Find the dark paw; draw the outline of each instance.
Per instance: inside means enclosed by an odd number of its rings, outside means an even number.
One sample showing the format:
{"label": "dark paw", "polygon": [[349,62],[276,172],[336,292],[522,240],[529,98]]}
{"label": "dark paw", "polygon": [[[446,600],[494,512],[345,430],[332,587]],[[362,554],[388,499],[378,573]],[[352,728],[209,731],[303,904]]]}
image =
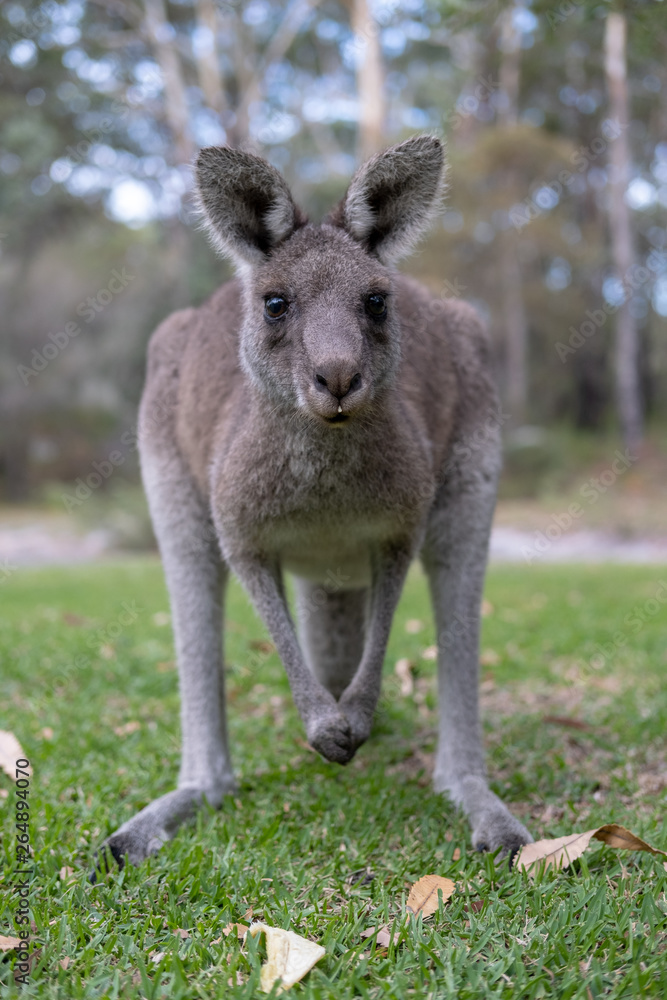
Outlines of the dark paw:
{"label": "dark paw", "polygon": [[130,838],[122,834],[116,834],[103,844],[101,848],[96,852],[93,859],[94,867],[89,876],[90,884],[96,884],[99,876],[105,877],[114,867],[121,871],[125,865],[126,857],[131,849]]}
{"label": "dark paw", "polygon": [[473,845],[476,850],[482,852],[493,852],[500,849],[499,859],[509,858],[510,868],[517,853],[524,844],[532,842],[532,838],[528,830],[504,808],[485,816],[473,833]]}
{"label": "dark paw", "polygon": [[348,763],[354,755],[356,747],[353,743],[348,721],[341,715],[320,720],[308,727],[308,740],[311,746],[327,760],[335,763],[344,764]]}

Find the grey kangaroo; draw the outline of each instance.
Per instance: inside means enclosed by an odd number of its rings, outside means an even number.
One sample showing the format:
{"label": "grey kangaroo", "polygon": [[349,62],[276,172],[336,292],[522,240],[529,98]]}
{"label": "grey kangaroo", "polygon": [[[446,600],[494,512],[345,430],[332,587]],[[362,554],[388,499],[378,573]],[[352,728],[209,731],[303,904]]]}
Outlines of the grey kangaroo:
{"label": "grey kangaroo", "polygon": [[[479,612],[500,461],[498,403],[489,368],[487,340],[474,310],[461,301],[436,299],[422,285],[394,271],[393,264],[412,249],[439,207],[445,160],[439,139],[422,134],[375,156],[357,171],[341,203],[318,225],[311,224],[297,207],[283,177],[267,162],[242,150],[220,147],[202,149],[197,160],[198,192],[206,224],[218,249],[236,262],[237,274],[200,307],[176,312],[152,336],[139,424],[142,474],[169,589],[182,699],[182,761],[177,789],[153,801],[113,833],[106,844],[116,861],[137,863],[156,851],[205,800],[216,808],[235,785],[226,732],[222,637],[223,593],[230,570],[240,579],[267,627],[283,663],[309,743],[327,760],[345,765],[369,737],[392,618],[412,559],[419,555],[429,580],[438,636],[439,736],[433,783],[470,817],[475,847],[512,854],[532,837],[487,785],[478,711]],[[298,635],[286,600],[283,578],[287,571],[296,578]]]}

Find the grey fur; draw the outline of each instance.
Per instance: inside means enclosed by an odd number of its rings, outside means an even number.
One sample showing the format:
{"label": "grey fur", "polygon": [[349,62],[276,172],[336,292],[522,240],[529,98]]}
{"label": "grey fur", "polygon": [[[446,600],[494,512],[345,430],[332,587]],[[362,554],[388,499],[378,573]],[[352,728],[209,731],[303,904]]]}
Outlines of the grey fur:
{"label": "grey fur", "polygon": [[[309,742],[327,759],[345,764],[369,736],[392,619],[410,563],[420,553],[429,577],[439,635],[440,730],[434,783],[470,815],[475,845],[513,852],[531,836],[487,787],[477,706],[479,610],[500,461],[497,397],[490,377],[486,337],[473,310],[463,302],[434,299],[424,288],[386,265],[410,247],[437,206],[443,175],[443,150],[435,138],[424,135],[377,156],[357,172],[343,201],[321,226],[306,224],[281,177],[265,161],[233,149],[202,150],[197,164],[201,201],[219,246],[239,264],[239,277],[221,287],[204,306],[175,313],[158,328],[150,343],[147,380],[140,412],[140,448],[144,480],[170,592],[182,696],[183,757],[178,790],[160,798],[122,826],[107,842],[113,854],[136,862],[154,851],[205,798],[215,807],[234,786],[225,728],[221,635],[221,597],[228,568],[238,575],[266,624],[282,659]],[[285,571],[297,577],[297,633],[282,589]],[[274,323],[264,318],[265,299],[278,294],[290,301],[286,315]],[[368,295],[387,297],[386,320],[369,315]]]}

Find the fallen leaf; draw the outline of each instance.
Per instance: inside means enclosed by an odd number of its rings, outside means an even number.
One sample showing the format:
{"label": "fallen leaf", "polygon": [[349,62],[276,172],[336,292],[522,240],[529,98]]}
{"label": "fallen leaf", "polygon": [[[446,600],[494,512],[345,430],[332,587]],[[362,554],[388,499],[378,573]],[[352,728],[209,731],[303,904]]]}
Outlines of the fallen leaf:
{"label": "fallen leaf", "polygon": [[326,953],[323,947],[298,935],[294,932],[272,927],[258,921],[250,926],[249,931],[252,936],[264,933],[266,937],[267,960],[261,968],[260,985],[264,992],[271,992],[276,980],[281,981],[277,993],[288,989],[301,980]]}
{"label": "fallen leaf", "polygon": [[65,956],[64,958],[60,959],[58,963],[61,968],[65,970],[69,967],[71,960],[70,956]]}
{"label": "fallen leaf", "polygon": [[53,729],[47,726],[42,729],[40,733],[42,738],[49,741],[53,739],[54,733]]}
{"label": "fallen leaf", "polygon": [[461,856],[461,852],[460,848],[456,847],[453,852],[453,856],[452,856],[454,861],[458,861],[459,860]]}
{"label": "fallen leaf", "polygon": [[74,613],[65,612],[62,617],[63,622],[69,626],[76,627],[84,625],[86,621],[83,617]]}
{"label": "fallen leaf", "polygon": [[585,852],[592,839],[596,839],[613,848],[644,851],[667,858],[667,852],[655,848],[622,826],[613,823],[581,833],[575,833],[559,838],[542,840],[523,846],[516,859],[516,866],[534,876],[534,866],[543,863],[545,867],[555,867],[560,870],[566,867]]}
{"label": "fallen leaf", "polygon": [[501,657],[494,649],[485,649],[480,656],[480,664],[484,666],[496,666],[500,661]]}
{"label": "fallen leaf", "polygon": [[483,909],[484,905],[484,900],[472,900],[470,904],[470,908],[475,912],[479,912]]}
{"label": "fallen leaf", "polygon": [[124,724],[114,728],[114,732],[117,736],[122,737],[137,731],[141,728],[141,723],[135,719]]}
{"label": "fallen leaf", "polygon": [[360,935],[362,939],[369,938],[376,935],[376,943],[378,947],[388,948],[392,942],[397,945],[400,937],[400,931],[395,931],[392,935],[389,929],[388,925],[384,924],[381,928],[367,928]]}
{"label": "fallen leaf", "polygon": [[420,632],[423,628],[423,622],[417,619],[408,619],[405,624],[405,631],[409,634],[416,634]]}
{"label": "fallen leaf", "polygon": [[[0,730],[0,767],[12,780],[16,780],[16,760],[27,759],[21,746],[14,734],[9,731]],[[28,767],[23,769],[32,774],[32,769]]]}
{"label": "fallen leaf", "polygon": [[174,934],[184,940],[190,937],[189,931],[182,928],[174,928]]}
{"label": "fallen leaf", "polygon": [[485,599],[481,602],[481,616],[486,617],[492,614],[494,610],[494,607],[492,603]]}
{"label": "fallen leaf", "polygon": [[420,913],[426,918],[437,911],[439,895],[441,892],[443,903],[455,892],[455,885],[452,880],[436,875],[430,874],[422,877],[411,887],[406,906],[410,911],[416,915]]}
{"label": "fallen leaf", "polygon": [[437,660],[438,652],[438,648],[435,644],[424,649],[421,654],[421,658],[428,661],[433,661]]}
{"label": "fallen leaf", "polygon": [[244,981],[243,977],[240,971],[238,969],[235,974],[235,980],[229,977],[227,981],[227,984],[232,987],[236,985],[243,985]]}
{"label": "fallen leaf", "polygon": [[67,866],[62,866],[59,872],[59,877],[61,881],[68,882],[76,880],[77,875],[74,868]]}
{"label": "fallen leaf", "polygon": [[268,655],[276,651],[273,643],[265,640],[251,640],[248,644],[250,648],[257,651]]}
{"label": "fallen leaf", "polygon": [[165,956],[166,953],[162,951],[151,951],[148,956],[153,964],[159,964]]}
{"label": "fallen leaf", "polygon": [[591,725],[583,721],[564,716],[557,716],[547,715],[542,718],[542,722],[545,724],[551,724],[579,730],[587,730],[593,728]]}
{"label": "fallen leaf", "polygon": [[239,939],[239,940],[243,940],[248,930],[248,925],[243,923],[237,922],[236,923],[232,922],[225,926],[222,930],[222,936],[228,937],[234,931]]}
{"label": "fallen leaf", "polygon": [[412,673],[412,664],[410,660],[406,658],[402,658],[397,661],[395,665],[395,673],[401,682],[400,693],[403,696],[408,696],[412,694],[414,690],[414,681]]}
{"label": "fallen leaf", "polygon": [[21,944],[21,940],[19,938],[0,935],[0,952],[7,952],[16,949]]}

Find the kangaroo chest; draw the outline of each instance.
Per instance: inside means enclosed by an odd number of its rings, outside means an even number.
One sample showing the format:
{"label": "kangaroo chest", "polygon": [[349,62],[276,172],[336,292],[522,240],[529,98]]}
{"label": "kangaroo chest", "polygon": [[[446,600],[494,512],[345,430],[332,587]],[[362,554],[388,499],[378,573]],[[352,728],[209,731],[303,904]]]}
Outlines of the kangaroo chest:
{"label": "kangaroo chest", "polygon": [[434,484],[428,447],[417,435],[401,433],[381,434],[348,433],[348,428],[323,428],[329,435],[290,433],[278,427],[273,435],[239,434],[212,471],[212,499],[223,546],[231,551],[244,547],[278,558],[285,569],[316,580],[339,567],[358,583],[366,582],[373,548],[385,541],[416,534],[433,494]]}

